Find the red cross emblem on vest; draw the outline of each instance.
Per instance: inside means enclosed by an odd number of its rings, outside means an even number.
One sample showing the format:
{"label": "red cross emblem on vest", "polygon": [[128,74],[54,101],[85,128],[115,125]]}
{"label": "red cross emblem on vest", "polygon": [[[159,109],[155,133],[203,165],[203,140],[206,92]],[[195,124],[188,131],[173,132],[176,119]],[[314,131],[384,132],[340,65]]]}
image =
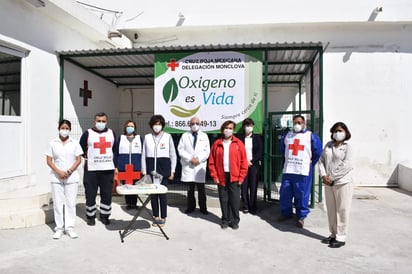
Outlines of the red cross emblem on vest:
{"label": "red cross emblem on vest", "polygon": [[97,142],[93,143],[93,147],[96,148],[100,149],[100,154],[106,154],[106,148],[111,148],[111,142],[106,142],[106,138],[104,136],[100,136],[102,137],[99,137],[99,142]]}
{"label": "red cross emblem on vest", "polygon": [[120,180],[124,180],[126,184],[132,185],[134,180],[140,179],[141,175],[141,172],[139,171],[134,171],[134,165],[132,164],[128,164],[127,163],[125,172],[119,172],[118,175],[118,179]]}
{"label": "red cross emblem on vest", "polygon": [[297,156],[299,151],[303,151],[304,149],[304,145],[300,145],[299,142],[300,144],[300,139],[294,139],[294,140],[293,144],[289,144],[289,149],[293,150],[292,153],[292,155],[296,156],[296,154]]}

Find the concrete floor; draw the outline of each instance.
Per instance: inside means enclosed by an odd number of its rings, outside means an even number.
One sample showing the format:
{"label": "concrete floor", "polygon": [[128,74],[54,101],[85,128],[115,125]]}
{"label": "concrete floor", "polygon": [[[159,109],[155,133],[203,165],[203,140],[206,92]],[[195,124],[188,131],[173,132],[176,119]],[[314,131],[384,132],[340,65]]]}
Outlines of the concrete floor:
{"label": "concrete floor", "polygon": [[256,216],[241,213],[240,230],[220,229],[220,208],[216,198],[207,198],[210,214],[206,216],[196,212],[189,216],[183,213],[185,206],[182,200],[169,200],[168,217],[164,230],[171,239],[167,241],[156,227],[152,227],[147,213],[143,214],[143,218],[139,218],[134,226],[135,230],[124,239],[124,244],[120,240],[119,231],[125,227],[136,211],[127,212],[124,208],[122,197],[114,197],[112,223],[106,227],[98,221],[95,227],[87,226],[84,219],[84,204],[83,197],[79,197],[76,231],[79,235],[79,239],[71,239],[65,235],[59,240],[52,240],[52,225],[43,225],[30,228],[9,230],[0,230],[0,273],[129,273],[385,273],[412,273],[412,233],[412,194],[397,189],[385,188],[355,188],[347,245],[339,249],[331,249],[319,241],[328,235],[327,215],[322,204],[313,209],[306,221],[303,229],[296,228],[293,220],[283,223],[278,223],[279,209],[277,203],[260,201],[259,205],[260,209]]}

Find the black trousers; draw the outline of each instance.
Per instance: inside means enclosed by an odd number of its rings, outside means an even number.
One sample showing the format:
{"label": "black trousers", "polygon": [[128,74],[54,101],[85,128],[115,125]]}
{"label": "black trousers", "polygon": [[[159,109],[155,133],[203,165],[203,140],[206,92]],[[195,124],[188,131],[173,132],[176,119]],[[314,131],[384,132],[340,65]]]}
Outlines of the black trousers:
{"label": "black trousers", "polygon": [[197,187],[198,195],[198,200],[200,211],[205,212],[207,211],[206,200],[206,198],[205,183],[189,182],[187,182],[188,186],[187,197],[188,195],[187,202],[187,209],[193,211],[196,207],[195,191],[195,187]]}
{"label": "black trousers", "polygon": [[230,182],[230,174],[225,172],[225,181],[227,182],[225,186],[218,185],[218,189],[220,205],[221,206],[222,218],[221,217],[222,224],[230,224],[235,225],[239,224],[240,220],[239,214],[240,200],[240,186],[238,182]]}
{"label": "black trousers", "polygon": [[137,205],[137,195],[125,195],[125,199],[126,205],[130,206],[134,206]]}
{"label": "black trousers", "polygon": [[[160,217],[163,219],[167,217],[167,194],[152,194],[151,197],[151,202],[152,212],[154,217],[159,217],[159,202],[160,204]],[[168,178],[164,177],[163,176],[161,183],[161,184],[166,186],[167,188],[168,182]]]}
{"label": "black trousers", "polygon": [[84,184],[86,200],[86,214],[88,219],[92,219],[96,217],[96,213],[97,209],[96,204],[96,197],[99,188],[100,190],[100,218],[108,218],[111,213],[112,194],[113,186],[114,170],[103,170],[101,171],[85,171],[84,178]]}
{"label": "black trousers", "polygon": [[257,209],[257,197],[258,179],[258,175],[259,167],[253,165],[248,168],[248,173],[242,185],[241,191],[242,209],[244,210],[248,210],[252,213],[255,213]]}
{"label": "black trousers", "polygon": [[[126,205],[131,206],[136,206],[137,204],[137,199],[138,201],[137,195],[125,195],[124,198],[125,196],[125,201]],[[134,180],[132,184],[137,183],[135,182],[139,180]],[[122,184],[125,184],[124,180],[123,182],[122,180]]]}

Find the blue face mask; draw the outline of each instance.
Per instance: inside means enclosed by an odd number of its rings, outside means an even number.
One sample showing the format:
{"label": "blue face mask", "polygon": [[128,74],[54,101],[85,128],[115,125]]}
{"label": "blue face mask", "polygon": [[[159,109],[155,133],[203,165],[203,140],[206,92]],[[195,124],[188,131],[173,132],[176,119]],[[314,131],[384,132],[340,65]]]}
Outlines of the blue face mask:
{"label": "blue face mask", "polygon": [[103,131],[106,127],[106,123],[100,122],[96,122],[96,127],[99,131]]}
{"label": "blue face mask", "polygon": [[126,127],[126,133],[129,134],[133,134],[135,132],[135,128],[130,126]]}

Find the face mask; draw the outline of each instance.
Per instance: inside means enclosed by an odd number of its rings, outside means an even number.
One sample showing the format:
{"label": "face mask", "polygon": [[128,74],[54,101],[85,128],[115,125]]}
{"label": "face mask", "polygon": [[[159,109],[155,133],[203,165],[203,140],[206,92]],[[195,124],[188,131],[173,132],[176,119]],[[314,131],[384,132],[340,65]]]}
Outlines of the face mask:
{"label": "face mask", "polygon": [[223,131],[225,137],[227,138],[232,136],[233,132],[233,130],[231,129],[224,129],[224,133]]}
{"label": "face mask", "polygon": [[100,130],[98,131],[103,131],[106,127],[106,123],[101,122],[97,122],[96,125],[96,129]]}
{"label": "face mask", "polygon": [[160,125],[154,125],[152,128],[155,133],[159,133],[162,129],[162,126]]}
{"label": "face mask", "polygon": [[334,133],[333,134],[333,139],[335,139],[337,141],[342,141],[344,140],[346,136],[345,132],[336,132]]}
{"label": "face mask", "polygon": [[301,124],[294,124],[293,127],[294,132],[298,132],[302,131],[303,128]]}
{"label": "face mask", "polygon": [[247,134],[251,134],[249,133],[253,132],[253,127],[252,126],[248,126],[246,127],[245,128],[245,133]]}
{"label": "face mask", "polygon": [[59,130],[60,137],[61,136],[65,138],[69,135],[70,131],[71,130],[64,129],[63,129]]}
{"label": "face mask", "polygon": [[194,132],[197,132],[199,130],[200,126],[195,124],[191,126],[191,130]]}
{"label": "face mask", "polygon": [[135,132],[135,128],[130,126],[126,127],[126,133],[129,134],[133,134]]}

